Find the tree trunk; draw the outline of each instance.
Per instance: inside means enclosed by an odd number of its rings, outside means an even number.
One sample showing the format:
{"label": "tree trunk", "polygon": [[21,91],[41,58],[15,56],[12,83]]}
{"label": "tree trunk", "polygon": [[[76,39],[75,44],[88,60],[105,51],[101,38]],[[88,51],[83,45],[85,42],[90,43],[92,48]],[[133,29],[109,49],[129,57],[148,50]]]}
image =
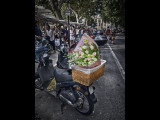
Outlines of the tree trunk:
{"label": "tree trunk", "polygon": [[80,16],[78,19],[79,23],[80,21],[80,20],[84,17]]}
{"label": "tree trunk", "polygon": [[63,19],[61,13],[62,12],[58,9],[57,8],[53,9],[55,10],[56,18],[59,18],[57,19],[62,20]]}
{"label": "tree trunk", "polygon": [[70,7],[70,8],[74,14],[75,14],[77,23],[79,23],[79,20],[77,12],[75,11]]}
{"label": "tree trunk", "polygon": [[56,18],[61,19],[63,18],[61,14],[61,11],[59,7],[58,8],[58,3],[53,0],[50,0],[50,3],[52,7],[53,11],[55,11]]}
{"label": "tree trunk", "polygon": [[88,20],[86,18],[86,26],[88,26]]}

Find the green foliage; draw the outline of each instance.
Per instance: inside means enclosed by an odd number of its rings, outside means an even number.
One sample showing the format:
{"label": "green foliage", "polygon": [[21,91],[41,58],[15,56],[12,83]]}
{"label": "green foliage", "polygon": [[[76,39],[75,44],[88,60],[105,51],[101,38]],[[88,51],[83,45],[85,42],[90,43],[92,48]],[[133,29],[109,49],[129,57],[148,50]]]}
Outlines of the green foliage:
{"label": "green foliage", "polygon": [[93,18],[89,18],[91,19],[88,19],[88,26],[92,26],[92,24],[96,25],[96,23]]}
{"label": "green foliage", "polygon": [[125,26],[125,0],[102,0],[102,6],[101,15],[104,22],[110,22],[118,24],[122,26]]}
{"label": "green foliage", "polygon": [[70,21],[75,22],[76,20],[76,18],[74,14],[73,13],[70,17]]}
{"label": "green foliage", "polygon": [[[88,25],[91,26],[93,22],[95,24],[96,24],[92,18],[90,17],[99,14],[101,15],[103,21],[105,22],[109,22],[118,24],[122,26],[125,26],[125,0],[69,0],[70,2],[70,7],[75,11],[78,16],[74,15],[76,14],[74,12],[70,17],[71,21],[76,21],[76,17],[78,17],[79,20],[83,18],[86,18],[88,21]],[[37,5],[41,5],[45,7],[46,9],[50,9],[53,13],[54,15],[60,19],[66,19],[65,12],[67,5],[67,1],[65,0],[59,0],[61,1],[55,0],[35,0],[35,4]],[[51,1],[53,2],[50,2]]]}
{"label": "green foliage", "polygon": [[67,19],[65,13],[66,7],[67,9],[67,5],[68,4],[64,3],[61,8],[61,14],[63,19]]}

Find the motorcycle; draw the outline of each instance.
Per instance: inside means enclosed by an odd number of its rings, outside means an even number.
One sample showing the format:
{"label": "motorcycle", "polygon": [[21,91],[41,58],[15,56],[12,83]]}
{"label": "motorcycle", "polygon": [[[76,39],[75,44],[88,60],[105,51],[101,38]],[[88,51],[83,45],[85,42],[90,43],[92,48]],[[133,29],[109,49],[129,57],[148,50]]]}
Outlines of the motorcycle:
{"label": "motorcycle", "polygon": [[94,105],[97,101],[97,98],[96,98],[94,93],[95,89],[95,87],[91,85],[89,86],[85,86],[77,82],[72,79],[72,70],[70,64],[67,64],[68,59],[63,56],[67,54],[68,54],[69,51],[66,49],[64,44],[62,43],[58,52],[59,52],[58,55],[57,66],[53,66],[52,61],[49,57],[48,53],[44,51],[43,54],[40,55],[40,62],[38,66],[37,71],[35,74],[35,88],[42,90],[54,96],[62,101],[61,107],[61,111],[63,115],[63,109],[66,104],[70,105],[71,106],[81,113],[81,114],[88,115],[92,113],[94,109]]}
{"label": "motorcycle", "polygon": [[35,54],[36,52],[35,56],[36,60],[35,58],[35,62],[39,62],[39,61],[36,56],[38,56],[42,53],[44,52],[42,51],[47,51],[49,55],[50,53],[51,55],[52,48],[48,41],[47,41],[43,36],[42,41],[39,41],[35,40]]}

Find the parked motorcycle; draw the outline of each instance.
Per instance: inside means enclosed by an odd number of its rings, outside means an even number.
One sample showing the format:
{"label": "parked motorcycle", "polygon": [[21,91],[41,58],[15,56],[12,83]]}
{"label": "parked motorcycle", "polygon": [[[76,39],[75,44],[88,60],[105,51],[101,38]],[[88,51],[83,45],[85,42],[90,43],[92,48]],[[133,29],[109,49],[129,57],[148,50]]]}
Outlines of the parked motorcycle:
{"label": "parked motorcycle", "polygon": [[36,57],[36,56],[39,56],[42,52],[43,54],[43,51],[47,51],[48,54],[51,54],[52,48],[48,41],[47,41],[43,36],[42,41],[39,41],[35,40],[35,55],[37,55],[34,57],[36,58],[35,61],[38,62],[39,62],[38,58],[40,57]]}
{"label": "parked motorcycle", "polygon": [[44,53],[40,55],[40,62],[38,66],[37,71],[35,74],[35,87],[38,89],[43,90],[48,93],[54,96],[62,101],[61,107],[62,115],[63,113],[63,109],[66,104],[70,105],[71,106],[81,113],[81,114],[88,115],[92,113],[94,109],[94,105],[97,101],[97,98],[96,98],[94,93],[95,87],[91,85],[89,86],[85,86],[79,83],[74,81],[72,78],[72,72],[70,64],[67,64],[68,60],[68,59],[64,57],[64,56],[68,54],[68,50],[66,49],[64,44],[62,43],[60,46],[59,54],[58,55],[58,59],[57,63],[58,65],[54,67],[50,58],[49,60],[49,56],[47,52],[42,52]]}

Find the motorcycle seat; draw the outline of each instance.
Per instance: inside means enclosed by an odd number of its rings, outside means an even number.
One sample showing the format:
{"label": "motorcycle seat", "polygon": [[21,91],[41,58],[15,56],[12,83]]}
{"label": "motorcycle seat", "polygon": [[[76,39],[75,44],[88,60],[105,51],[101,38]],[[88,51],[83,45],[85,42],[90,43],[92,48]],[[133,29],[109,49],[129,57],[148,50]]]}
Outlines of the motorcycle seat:
{"label": "motorcycle seat", "polygon": [[66,70],[68,69],[64,69],[56,68],[55,71],[55,76],[56,82],[61,82],[74,81],[72,79],[72,75]]}

